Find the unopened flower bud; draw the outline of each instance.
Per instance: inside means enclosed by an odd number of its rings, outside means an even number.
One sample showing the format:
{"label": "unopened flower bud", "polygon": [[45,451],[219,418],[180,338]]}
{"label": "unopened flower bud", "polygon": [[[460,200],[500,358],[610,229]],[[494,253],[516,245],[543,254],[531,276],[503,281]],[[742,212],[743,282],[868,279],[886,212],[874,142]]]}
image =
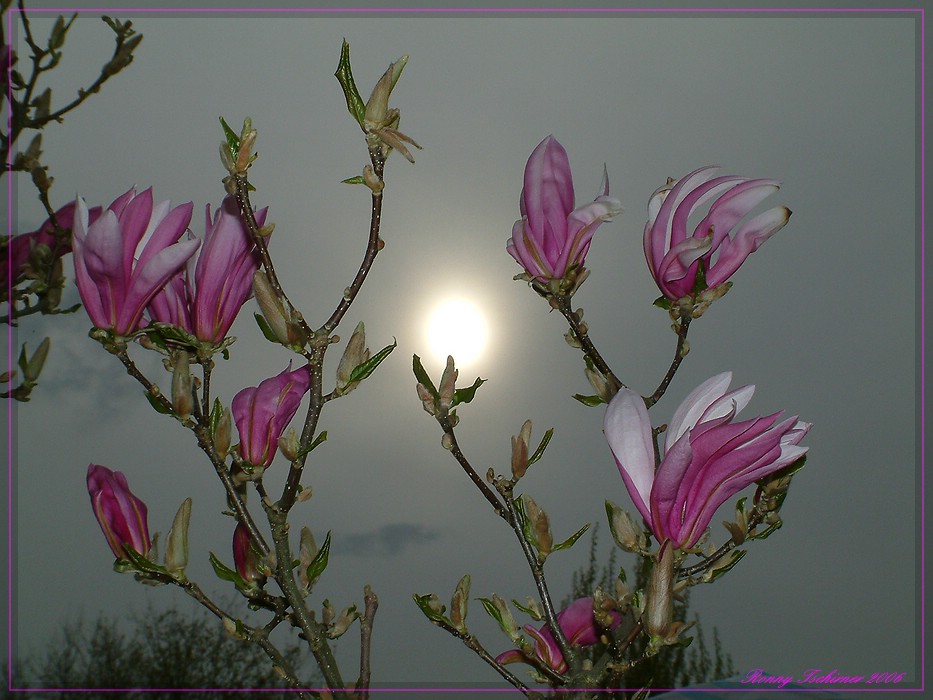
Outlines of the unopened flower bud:
{"label": "unopened flower bud", "polygon": [[637,526],[632,517],[617,505],[607,500],[606,509],[612,536],[616,544],[622,549],[629,552],[641,552],[647,547],[647,540],[643,530]]}
{"label": "unopened flower bud", "polygon": [[530,439],[532,424],[530,420],[526,420],[522,427],[519,435],[511,438],[512,451],[511,468],[513,476],[516,480],[522,478],[526,473],[528,466],[528,447]]}
{"label": "unopened flower bud", "polygon": [[282,302],[276,294],[264,271],[258,269],[253,277],[253,293],[267,323],[278,341],[284,344],[289,344],[289,331],[288,324],[290,320],[290,315],[283,306]]}
{"label": "unopened flower bud", "polygon": [[225,460],[229,452],[231,440],[231,435],[232,415],[229,407],[226,407],[216,425],[213,437],[215,449],[221,460]]}
{"label": "unopened flower bud", "polygon": [[389,97],[408,60],[408,56],[404,55],[390,65],[375,86],[366,105],[364,118],[366,126],[370,128],[386,126],[388,121],[391,121],[388,106]]}
{"label": "unopened flower bud", "polygon": [[508,605],[499,595],[494,593],[491,598],[493,610],[487,611],[495,618],[503,632],[508,636],[513,643],[517,643],[521,637],[520,630]]}
{"label": "unopened flower bud", "polygon": [[442,437],[441,444],[444,449],[450,451],[454,448],[454,443],[453,436],[449,433],[445,432]]}
{"label": "unopened flower bud", "polygon": [[366,348],[365,329],[364,324],[361,320],[354,330],[342,356],[337,369],[336,392],[339,395],[347,394],[358,386],[359,381],[350,382],[352,371],[367,361],[370,357],[370,350]]}
{"label": "unopened flower bud", "polygon": [[[25,364],[23,371],[24,380],[28,382],[35,382],[38,378],[48,354],[50,346],[50,339],[47,337],[42,340],[30,359]],[[25,344],[22,351],[25,353]]]}
{"label": "unopened flower bud", "polygon": [[172,401],[175,411],[180,418],[185,419],[190,416],[193,409],[192,380],[190,372],[188,353],[184,351],[178,351],[175,355],[175,361],[172,380]]}
{"label": "unopened flower bud", "polygon": [[312,532],[308,527],[302,527],[300,532],[299,561],[298,571],[300,580],[306,591],[314,582],[307,579],[307,570],[309,566],[318,554],[319,550]]}
{"label": "unopened flower bud", "polygon": [[299,437],[294,428],[289,428],[286,433],[278,438],[278,447],[283,456],[291,462],[296,460],[300,446]]}
{"label": "unopened flower bud", "polygon": [[469,574],[465,574],[459,581],[451,600],[451,607],[450,618],[454,628],[463,633],[466,633],[466,627],[465,622],[467,614],[467,607],[471,580]]}
{"label": "unopened flower bud", "polygon": [[266,579],[260,553],[253,547],[248,529],[243,523],[238,523],[235,529],[233,540],[233,552],[235,567],[238,575],[249,585],[256,585],[261,586],[265,583]]}
{"label": "unopened flower bud", "polygon": [[184,570],[187,566],[189,557],[188,534],[192,502],[190,496],[181,505],[176,514],[172,525],[167,536],[166,550],[164,560],[166,569],[177,578],[184,579]]}
{"label": "unopened flower bud", "polygon": [[424,410],[433,416],[436,416],[438,411],[435,397],[425,386],[420,383],[416,384],[416,390],[419,398],[422,402]]}
{"label": "unopened flower bud", "polygon": [[254,129],[247,130],[244,126],[244,130],[240,140],[235,169],[236,174],[243,175],[254,158],[252,152],[257,136],[257,131]]}
{"label": "unopened flower bud", "polygon": [[327,633],[328,638],[337,639],[345,633],[354,620],[358,619],[361,615],[356,609],[354,604],[343,610],[330,628]]}
{"label": "unopened flower bud", "polygon": [[531,524],[534,535],[536,547],[539,553],[540,560],[543,562],[546,557],[551,553],[553,545],[553,537],[551,531],[547,514],[536,503],[529,495],[525,494],[522,497],[524,502],[526,514]]}
{"label": "unopened flower bud", "polygon": [[450,410],[455,392],[455,386],[459,371],[454,368],[454,358],[448,355],[445,369],[442,376],[439,388],[439,406],[442,411]]}
{"label": "unopened flower bud", "polygon": [[375,194],[380,194],[383,190],[386,183],[377,177],[371,165],[367,164],[364,168],[363,173],[363,180],[367,187]]}
{"label": "unopened flower bud", "polygon": [[326,626],[330,626],[336,615],[336,610],[327,598],[323,601],[322,612],[322,623]]}

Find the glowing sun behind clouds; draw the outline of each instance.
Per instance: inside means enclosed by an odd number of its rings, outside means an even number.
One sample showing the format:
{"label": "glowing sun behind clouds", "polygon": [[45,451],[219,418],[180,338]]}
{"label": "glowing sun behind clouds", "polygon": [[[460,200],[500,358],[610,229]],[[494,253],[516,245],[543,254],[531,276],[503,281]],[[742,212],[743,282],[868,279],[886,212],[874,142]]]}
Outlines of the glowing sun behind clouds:
{"label": "glowing sun behind clouds", "polygon": [[453,355],[458,368],[468,366],[481,358],[488,342],[488,325],[486,319],[478,306],[471,302],[461,299],[449,299],[439,304],[429,315],[427,327],[427,338],[432,353],[442,364],[448,355]]}

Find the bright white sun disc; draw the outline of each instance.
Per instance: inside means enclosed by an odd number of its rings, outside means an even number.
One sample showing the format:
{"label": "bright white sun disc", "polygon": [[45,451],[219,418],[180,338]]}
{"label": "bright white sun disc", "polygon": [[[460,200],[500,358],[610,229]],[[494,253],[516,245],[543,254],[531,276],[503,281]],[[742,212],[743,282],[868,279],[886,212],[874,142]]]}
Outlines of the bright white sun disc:
{"label": "bright white sun disc", "polygon": [[446,301],[437,307],[430,316],[428,326],[428,341],[434,355],[443,362],[448,355],[453,355],[458,366],[466,365],[478,359],[486,346],[488,331],[486,321],[482,313],[476,305],[468,301],[456,299]]}

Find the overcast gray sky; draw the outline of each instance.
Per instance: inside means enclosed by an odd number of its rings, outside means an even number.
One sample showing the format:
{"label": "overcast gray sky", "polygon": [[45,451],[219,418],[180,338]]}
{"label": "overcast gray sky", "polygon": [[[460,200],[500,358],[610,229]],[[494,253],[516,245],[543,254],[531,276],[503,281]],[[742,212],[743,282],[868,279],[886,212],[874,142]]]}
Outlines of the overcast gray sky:
{"label": "overcast gray sky", "polygon": [[[597,345],[624,381],[647,394],[666,371],[676,340],[644,261],[641,242],[648,198],[666,179],[715,163],[727,174],[780,179],[783,188],[765,204],[793,209],[791,222],[738,270],[732,291],[690,328],[691,353],[651,420],[666,423],[681,400],[706,377],[731,369],[735,385],[757,384],[749,416],[783,409],[812,423],[808,466],[796,477],[783,511],[785,526],[715,585],[693,588],[690,609],[718,631],[738,669],[797,675],[813,667],[855,675],[902,671],[917,680],[920,666],[919,471],[919,35],[916,14],[686,14],[281,16],[128,14],[145,37],[133,65],[43,138],[58,206],[76,194],[105,205],[132,185],[153,186],[156,198],[195,203],[194,229],[201,230],[203,205],[222,200],[218,114],[237,126],[249,115],[259,131],[255,200],[277,225],[272,249],[282,281],[311,324],[325,320],[354,274],[365,245],[369,216],[366,190],[339,184],[366,163],[365,145],[333,77],[342,36],[350,42],[354,73],[364,96],[392,59],[411,55],[391,102],[402,111],[401,129],[423,145],[413,166],[394,154],[387,166],[382,255],[340,330],[346,338],[360,319],[374,350],[398,338],[398,350],[356,393],[327,405],[321,425],[330,439],[312,455],[305,478],[315,497],[293,510],[293,525],[334,532],[330,565],[314,594],[340,607],[359,601],[368,582],[380,596],[373,651],[375,684],[501,684],[501,679],[458,641],[428,623],[410,600],[413,592],[449,596],[462,573],[472,573],[473,595],[524,599],[535,589],[516,542],[440,443],[440,430],[416,400],[409,358],[416,352],[439,374],[424,337],[425,318],[436,303],[449,297],[470,298],[487,314],[492,340],[484,357],[460,376],[488,378],[474,403],[461,409],[460,441],[475,466],[508,470],[509,437],[530,417],[537,436],[553,425],[552,447],[521,484],[549,513],[557,538],[597,521],[609,556],[603,501],[607,497],[634,512],[601,431],[603,409],[580,406],[570,395],[589,392],[580,353],[565,345],[563,320],[521,282],[504,245],[516,218],[525,160],[541,139],[551,133],[568,149],[579,203],[596,195],[604,163],[625,212],[597,232],[587,261],[592,274],[577,296]],[[90,323],[84,313],[23,324],[18,341],[52,335],[53,351],[32,402],[16,407],[13,642],[18,653],[43,644],[65,620],[157,604],[188,604],[179,590],[144,587],[117,573],[88,503],[84,479],[89,461],[126,472],[133,490],[149,504],[150,529],[165,532],[181,500],[193,497],[191,578],[219,591],[206,557],[209,550],[229,561],[231,526],[214,473],[181,426],[154,413],[117,361],[86,336]],[[231,360],[214,372],[215,390],[226,403],[241,388],[281,371],[290,357],[257,334],[250,301],[235,326]],[[91,81],[111,51],[109,29],[89,11],[75,22],[52,85],[59,100]],[[547,561],[552,590],[562,598],[588,550],[584,543]],[[43,218],[30,183],[17,179],[14,202],[17,231],[31,230]],[[510,646],[474,601],[470,625],[494,654]],[[338,657],[352,669],[359,649],[355,630],[338,642]],[[728,505],[713,521],[714,539],[724,541]],[[278,461],[267,475],[274,493],[286,468]],[[40,37],[55,15],[33,18]]]}

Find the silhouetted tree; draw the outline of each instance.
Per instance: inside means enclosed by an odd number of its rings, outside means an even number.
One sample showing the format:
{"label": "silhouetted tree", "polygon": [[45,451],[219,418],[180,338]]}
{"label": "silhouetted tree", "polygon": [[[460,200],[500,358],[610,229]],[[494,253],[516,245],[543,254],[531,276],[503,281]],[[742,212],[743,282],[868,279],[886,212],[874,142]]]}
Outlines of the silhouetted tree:
{"label": "silhouetted tree", "polygon": [[[172,609],[159,613],[150,609],[147,613],[134,616],[129,634],[115,619],[101,617],[90,625],[82,620],[65,624],[59,635],[27,661],[14,662],[13,680],[16,685],[37,688],[24,693],[7,691],[8,683],[4,682],[4,698],[11,700],[55,698],[65,700],[94,700],[95,694],[42,691],[51,688],[105,688],[128,689],[123,692],[100,694],[101,699],[140,700],[205,700],[231,696],[199,689],[182,695],[169,692],[144,692],[140,689],[173,689],[270,688],[285,687],[284,682],[273,669],[268,658],[259,648],[228,636],[219,621],[205,613],[193,613]],[[295,646],[284,652],[288,661],[296,666],[301,650]],[[291,694],[263,693],[262,697],[270,700],[290,698]],[[4,668],[5,681],[9,669]]]}

